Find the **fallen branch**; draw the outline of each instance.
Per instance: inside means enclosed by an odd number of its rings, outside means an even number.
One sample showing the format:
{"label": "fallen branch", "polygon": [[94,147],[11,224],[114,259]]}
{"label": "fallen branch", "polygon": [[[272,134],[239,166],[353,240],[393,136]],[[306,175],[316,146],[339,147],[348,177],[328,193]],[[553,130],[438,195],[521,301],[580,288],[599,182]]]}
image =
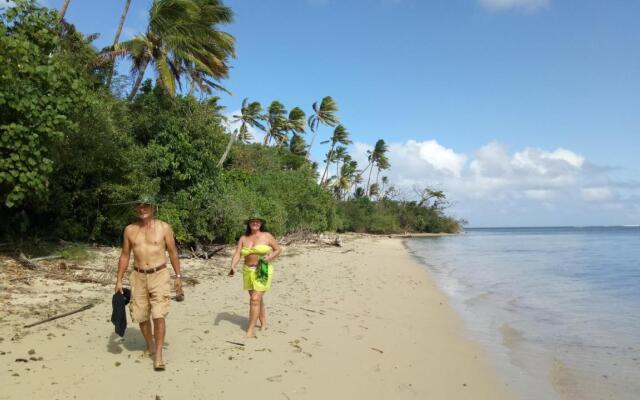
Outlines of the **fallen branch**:
{"label": "fallen branch", "polygon": [[57,315],[46,319],[41,321],[36,322],[31,324],[25,325],[24,328],[29,328],[37,325],[55,320],[64,317],[77,313],[87,310],[93,307],[95,305],[93,304],[88,304],[78,309],[62,314]]}
{"label": "fallen branch", "polygon": [[299,308],[305,311],[316,313],[323,315],[325,314],[324,312],[320,311],[318,311],[314,310],[301,307]]}
{"label": "fallen branch", "polygon": [[51,260],[56,259],[63,258],[63,256],[61,255],[51,255],[49,256],[38,257],[30,260],[34,262],[37,261]]}
{"label": "fallen branch", "polygon": [[34,270],[39,268],[39,266],[31,260],[26,257],[22,252],[20,252],[19,257],[15,258],[20,264],[29,269],[30,269]]}

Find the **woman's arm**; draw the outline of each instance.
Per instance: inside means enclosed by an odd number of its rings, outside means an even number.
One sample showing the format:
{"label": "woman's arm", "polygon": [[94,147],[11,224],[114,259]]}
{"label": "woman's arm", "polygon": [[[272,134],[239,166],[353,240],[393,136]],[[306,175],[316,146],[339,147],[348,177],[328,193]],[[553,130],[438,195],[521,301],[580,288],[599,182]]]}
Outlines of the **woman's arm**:
{"label": "woman's arm", "polygon": [[241,257],[241,250],[244,238],[242,235],[238,242],[235,252],[232,258],[231,264],[231,268],[229,272],[229,276],[233,276],[234,275],[236,270],[236,266],[239,261]]}
{"label": "woman's arm", "polygon": [[278,243],[273,236],[269,233],[267,233],[268,237],[268,244],[272,247],[273,251],[265,257],[265,262],[270,262],[277,257],[278,257],[281,252],[281,248]]}

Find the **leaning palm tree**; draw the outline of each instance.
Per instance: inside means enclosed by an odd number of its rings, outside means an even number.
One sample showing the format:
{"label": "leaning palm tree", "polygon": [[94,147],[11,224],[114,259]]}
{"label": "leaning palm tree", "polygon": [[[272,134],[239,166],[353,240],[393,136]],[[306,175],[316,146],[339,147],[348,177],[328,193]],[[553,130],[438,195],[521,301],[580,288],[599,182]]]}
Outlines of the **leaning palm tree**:
{"label": "leaning palm tree", "polygon": [[[296,141],[295,149],[297,154],[303,154],[299,150],[299,145],[305,141],[301,140],[301,135],[305,133],[305,126],[306,116],[303,110],[298,107],[294,107],[289,113],[288,118],[286,122],[286,131],[291,132],[291,142]],[[279,143],[282,147],[288,143],[284,142],[285,143]],[[288,139],[288,136],[284,136],[284,137]],[[306,154],[306,150],[304,153]]]}
{"label": "leaning palm tree", "polygon": [[354,179],[357,174],[357,161],[350,160],[345,162],[340,169],[340,173],[334,183],[334,192],[338,200],[343,200],[345,196],[351,189],[354,184]]}
{"label": "leaning palm tree", "polygon": [[289,149],[291,153],[296,155],[305,157],[308,155],[306,142],[303,136],[299,135],[293,135],[290,141]]}
{"label": "leaning palm tree", "polygon": [[348,130],[342,125],[338,125],[334,130],[334,132],[332,136],[329,140],[321,142],[322,144],[331,142],[331,147],[329,152],[325,161],[326,165],[321,180],[321,184],[324,184],[328,171],[329,165],[333,160],[333,154],[335,146],[339,143],[346,145],[353,143],[349,138]]}
{"label": "leaning palm tree", "polygon": [[[120,35],[122,31],[128,10],[130,6],[132,0],[126,0],[124,9],[121,15],[117,29],[114,38],[113,47],[115,47],[119,42]],[[107,80],[107,88],[110,88],[115,68],[115,61],[112,59],[109,72]]]}
{"label": "leaning palm tree", "polygon": [[263,144],[267,146],[272,139],[278,144],[287,143],[288,139],[287,133],[288,127],[288,121],[286,117],[287,113],[286,109],[283,104],[276,100],[270,104],[264,117],[268,123],[268,127],[263,143]]}
{"label": "leaning palm tree", "polygon": [[312,106],[314,114],[309,117],[308,122],[309,127],[313,133],[312,139],[309,146],[311,148],[315,140],[318,128],[320,124],[333,127],[339,124],[339,120],[335,114],[338,110],[337,105],[333,99],[329,96],[327,96],[322,99],[320,103],[314,102]]}
{"label": "leaning palm tree", "polygon": [[384,195],[382,196],[386,195],[385,192],[385,188],[387,187],[389,180],[387,176],[383,176],[382,179],[382,184],[381,193]]}
{"label": "leaning palm tree", "polygon": [[[149,12],[149,22],[146,33],[137,36],[128,41],[113,46],[106,55],[128,57],[132,60],[132,72],[137,76],[128,99],[134,99],[149,65],[153,65],[156,71],[158,83],[166,88],[169,93],[174,94],[180,83],[181,76],[195,70],[201,75],[216,80],[228,77],[228,59],[235,56],[233,37],[227,33],[216,30],[214,25],[232,22],[232,11],[221,4],[219,0],[154,0]],[[211,84],[206,80],[202,80],[206,84]]]}
{"label": "leaning palm tree", "polygon": [[265,128],[261,121],[262,117],[261,115],[262,107],[259,102],[248,103],[248,98],[245,98],[242,103],[241,109],[239,114],[233,115],[233,119],[230,123],[241,123],[240,127],[234,130],[230,137],[227,145],[225,151],[216,166],[221,167],[226,159],[234,142],[238,139],[244,142],[249,141],[247,140],[251,135],[249,132],[248,127],[256,127],[264,131]]}
{"label": "leaning palm tree", "polygon": [[376,165],[377,171],[376,175],[376,179],[375,183],[378,184],[379,180],[379,175],[382,170],[388,170],[390,167],[390,163],[386,155],[383,155],[377,160]]}
{"label": "leaning palm tree", "polygon": [[373,166],[379,164],[380,160],[386,157],[386,152],[388,151],[388,147],[383,139],[379,139],[376,143],[373,150],[369,152],[369,167],[368,165],[369,170],[369,174],[365,190],[365,194],[369,192],[369,188],[371,175],[373,168]]}
{"label": "leaning palm tree", "polygon": [[333,161],[336,165],[336,176],[340,176],[340,162],[346,163],[345,162],[351,161],[351,157],[347,152],[347,148],[343,146],[337,146],[333,154]]}
{"label": "leaning palm tree", "polygon": [[66,13],[70,0],[64,0],[60,10],[59,13],[59,17],[61,21],[64,17]]}

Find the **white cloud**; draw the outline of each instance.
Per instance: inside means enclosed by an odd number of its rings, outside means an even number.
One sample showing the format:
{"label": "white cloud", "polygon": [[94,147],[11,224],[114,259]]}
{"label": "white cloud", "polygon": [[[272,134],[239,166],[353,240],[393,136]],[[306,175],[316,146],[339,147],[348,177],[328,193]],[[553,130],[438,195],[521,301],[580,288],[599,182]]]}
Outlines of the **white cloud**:
{"label": "white cloud", "polygon": [[[475,225],[549,225],[591,223],[596,224],[634,223],[640,214],[636,199],[640,197],[640,186],[635,182],[617,182],[612,176],[613,169],[592,164],[583,155],[566,148],[546,149],[527,147],[516,151],[510,150],[504,144],[493,142],[483,145],[470,155],[464,154],[443,146],[435,140],[418,141],[410,140],[402,143],[390,143],[388,155],[392,169],[381,173],[389,177],[391,183],[409,197],[413,195],[413,188],[435,187],[445,190],[449,199],[456,204],[451,210],[457,215],[468,219]],[[374,148],[371,144],[359,142],[353,145],[352,155],[362,168],[367,165],[367,150]]]}
{"label": "white cloud", "polygon": [[528,10],[534,10],[548,5],[551,0],[479,0],[481,5],[485,8],[491,10],[497,11],[509,9],[520,8]]}
{"label": "white cloud", "polygon": [[611,189],[607,187],[594,187],[592,188],[585,188],[581,189],[581,193],[582,197],[585,201],[594,202],[606,202],[612,200],[614,197],[613,193]]}
{"label": "white cloud", "polygon": [[14,4],[12,0],[0,0],[0,8],[7,8],[13,6]]}

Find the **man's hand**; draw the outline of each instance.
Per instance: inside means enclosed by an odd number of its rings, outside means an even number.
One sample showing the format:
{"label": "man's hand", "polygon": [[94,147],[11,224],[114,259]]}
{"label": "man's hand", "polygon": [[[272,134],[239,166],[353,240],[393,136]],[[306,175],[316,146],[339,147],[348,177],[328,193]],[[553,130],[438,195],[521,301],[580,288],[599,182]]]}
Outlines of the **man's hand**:
{"label": "man's hand", "polygon": [[116,293],[120,292],[119,293],[123,294],[123,285],[121,281],[117,281],[115,285],[115,287],[114,292]]}
{"label": "man's hand", "polygon": [[176,294],[181,294],[182,292],[182,285],[181,278],[176,278],[175,281],[175,288]]}

